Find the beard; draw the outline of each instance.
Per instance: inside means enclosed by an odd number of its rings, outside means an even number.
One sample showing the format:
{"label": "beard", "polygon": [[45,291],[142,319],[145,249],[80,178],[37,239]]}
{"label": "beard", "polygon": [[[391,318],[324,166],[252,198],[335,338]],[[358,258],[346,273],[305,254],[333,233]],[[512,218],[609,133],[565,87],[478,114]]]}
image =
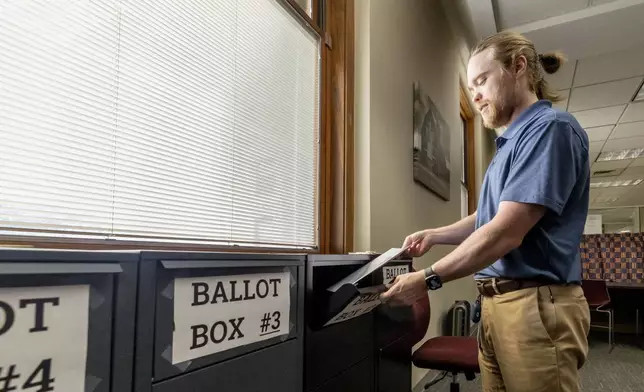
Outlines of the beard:
{"label": "beard", "polygon": [[485,127],[491,129],[496,129],[507,125],[512,115],[512,108],[514,107],[513,100],[514,96],[509,95],[496,101],[487,101],[487,107],[484,112],[481,112],[482,119]]}
{"label": "beard", "polygon": [[503,119],[504,105],[494,102],[488,102],[487,106],[481,114],[485,128],[494,129],[501,127],[504,123]]}

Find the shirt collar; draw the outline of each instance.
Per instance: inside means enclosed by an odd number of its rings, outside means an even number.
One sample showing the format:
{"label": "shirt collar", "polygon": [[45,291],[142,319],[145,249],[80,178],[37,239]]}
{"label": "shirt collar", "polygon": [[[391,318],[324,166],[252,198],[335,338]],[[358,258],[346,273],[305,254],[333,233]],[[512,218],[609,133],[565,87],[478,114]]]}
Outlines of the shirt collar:
{"label": "shirt collar", "polygon": [[525,110],[519,115],[499,138],[507,140],[512,138],[518,134],[523,129],[525,124],[531,120],[534,116],[542,110],[546,108],[552,108],[552,103],[548,100],[539,100],[533,104]]}

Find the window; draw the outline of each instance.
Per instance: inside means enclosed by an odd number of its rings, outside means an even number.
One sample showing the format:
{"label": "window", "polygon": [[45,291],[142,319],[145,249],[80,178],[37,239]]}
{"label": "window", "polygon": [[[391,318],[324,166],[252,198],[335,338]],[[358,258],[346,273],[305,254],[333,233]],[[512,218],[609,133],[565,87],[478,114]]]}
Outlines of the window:
{"label": "window", "polygon": [[294,0],[298,5],[309,17],[313,17],[314,1],[315,0]]}
{"label": "window", "polygon": [[98,2],[24,0],[5,2],[0,6],[0,45],[3,49],[0,74],[0,228],[4,238],[55,238],[129,242],[186,243],[310,249],[318,246],[319,153],[321,48],[319,36],[284,2],[273,0],[173,0],[146,2],[131,0],[106,0]]}
{"label": "window", "polygon": [[475,180],[474,165],[474,114],[471,107],[469,99],[461,86],[460,95],[460,124],[459,128],[461,152],[461,176],[460,180],[461,198],[461,216],[465,217],[475,212],[476,210]]}
{"label": "window", "polygon": [[461,178],[461,182],[460,186],[461,190],[461,217],[463,218],[469,216],[469,192],[468,187],[466,181],[467,162],[466,145],[466,122],[461,116],[460,128],[461,144],[461,159],[462,163]]}

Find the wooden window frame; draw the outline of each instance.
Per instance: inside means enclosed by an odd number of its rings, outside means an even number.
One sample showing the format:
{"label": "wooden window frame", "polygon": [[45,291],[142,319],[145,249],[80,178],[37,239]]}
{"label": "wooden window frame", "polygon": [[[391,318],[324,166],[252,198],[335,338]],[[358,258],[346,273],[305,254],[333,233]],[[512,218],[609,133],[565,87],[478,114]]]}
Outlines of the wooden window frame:
{"label": "wooden window frame", "polygon": [[[295,13],[294,17],[300,16],[321,38],[321,61],[320,106],[318,207],[318,248],[306,253],[347,253],[353,250],[354,193],[354,128],[353,124],[354,76],[354,0],[312,0],[312,16],[308,14],[295,0],[277,0],[288,6]],[[25,236],[20,238],[0,238],[0,246],[36,248],[104,250],[170,250],[204,252],[220,251],[225,252],[282,253],[302,253],[302,250],[283,248],[263,248],[236,246],[214,246],[194,244],[141,242],[129,243],[105,240],[39,239]]]}
{"label": "wooden window frame", "polygon": [[353,250],[354,201],[354,125],[353,121],[354,83],[354,29],[355,7],[354,0],[320,0],[323,17],[325,40],[323,60],[323,96],[325,111],[323,115],[325,119],[321,137],[322,179],[321,187],[322,195],[320,237],[320,252],[338,254],[347,253]]}
{"label": "wooden window frame", "polygon": [[316,31],[319,36],[323,37],[323,30],[321,27],[320,21],[318,20],[320,17],[320,13],[318,9],[320,0],[312,0],[312,15],[310,15],[294,0],[274,0],[276,1],[280,1],[288,5],[300,15],[305,21],[308,25]]}
{"label": "wooden window frame", "polygon": [[477,201],[475,189],[475,151],[474,147],[475,139],[474,131],[475,123],[475,117],[473,109],[469,99],[462,85],[460,85],[460,115],[465,123],[465,135],[464,139],[465,147],[465,161],[466,165],[465,172],[465,185],[468,192],[468,213],[471,214],[475,212],[477,208]]}
{"label": "wooden window frame", "polygon": [[312,14],[311,18],[294,0],[282,0],[287,2],[294,8],[315,28],[322,38],[321,69],[321,101],[320,156],[318,219],[318,249],[309,253],[342,254],[353,251],[354,233],[354,105],[355,0],[312,0]]}

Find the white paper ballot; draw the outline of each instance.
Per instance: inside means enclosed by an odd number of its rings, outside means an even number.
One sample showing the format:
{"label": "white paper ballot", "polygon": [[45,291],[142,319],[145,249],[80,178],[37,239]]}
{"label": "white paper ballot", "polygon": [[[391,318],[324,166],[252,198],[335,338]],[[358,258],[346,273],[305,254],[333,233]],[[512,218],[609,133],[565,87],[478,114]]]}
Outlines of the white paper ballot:
{"label": "white paper ballot", "polygon": [[340,312],[333,318],[327,322],[324,326],[328,326],[334,324],[358,317],[364,314],[368,313],[381,304],[380,295],[384,286],[382,287],[377,286],[375,287],[364,288],[359,290],[359,295]]}
{"label": "white paper ballot", "polygon": [[348,284],[356,285],[360,280],[369,275],[390,261],[396,258],[406,251],[409,248],[392,248],[376,258],[337,283],[329,287],[328,290],[332,291],[336,291],[345,284],[350,283]]}

